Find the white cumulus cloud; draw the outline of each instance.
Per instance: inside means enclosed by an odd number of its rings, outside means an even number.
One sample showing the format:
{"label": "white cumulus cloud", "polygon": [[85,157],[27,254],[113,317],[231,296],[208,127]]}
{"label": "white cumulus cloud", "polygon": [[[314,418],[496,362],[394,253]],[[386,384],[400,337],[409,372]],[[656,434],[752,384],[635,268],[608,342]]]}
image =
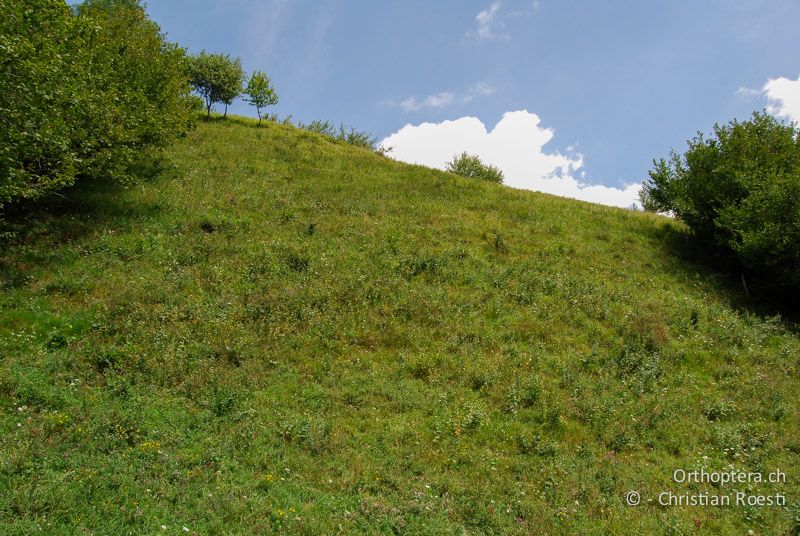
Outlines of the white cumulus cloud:
{"label": "white cumulus cloud", "polygon": [[800,122],[800,75],[797,80],[793,80],[782,77],[774,79],[770,79],[763,87],[763,92],[768,100],[768,111],[773,114],[779,117],[784,117],[792,121]]}
{"label": "white cumulus cloud", "polygon": [[442,169],[456,155],[465,151],[478,156],[485,162],[499,167],[504,173],[506,185],[517,188],[533,190],[612,206],[629,207],[638,201],[639,184],[631,184],[622,189],[599,185],[586,184],[574,176],[583,166],[582,156],[578,154],[563,155],[557,152],[545,152],[544,147],[554,136],[553,130],[540,126],[540,119],[536,114],[523,110],[506,113],[491,131],[476,117],[463,117],[455,120],[438,123],[423,123],[419,125],[407,125],[381,142],[382,147],[393,147],[392,156],[401,161]]}

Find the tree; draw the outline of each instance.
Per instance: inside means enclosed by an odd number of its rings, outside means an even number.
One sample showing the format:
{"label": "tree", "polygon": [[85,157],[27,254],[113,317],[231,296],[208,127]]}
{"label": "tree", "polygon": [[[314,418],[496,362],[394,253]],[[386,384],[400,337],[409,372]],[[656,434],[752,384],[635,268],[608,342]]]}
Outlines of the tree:
{"label": "tree", "polygon": [[800,133],[794,124],[784,124],[765,112],[755,112],[749,121],[732,121],[724,125],[715,125],[713,135],[708,138],[700,134],[688,142],[688,149],[682,157],[673,151],[668,159],[656,160],[640,195],[646,209],[669,212],[685,222],[697,240],[712,247],[718,254],[734,258],[744,270],[764,276],[787,290],[800,291]]}
{"label": "tree", "polygon": [[469,155],[466,151],[461,154],[454,156],[453,161],[446,163],[446,171],[458,175],[465,177],[478,179],[496,183],[502,183],[504,179],[502,171],[498,168],[492,165],[484,164],[478,156],[474,155]]}
{"label": "tree", "polygon": [[256,71],[252,73],[245,90],[246,99],[249,103],[256,107],[260,126],[262,118],[262,108],[277,104],[278,100],[277,94],[271,84],[270,78],[262,71]]}
{"label": "tree", "polygon": [[191,59],[189,67],[189,80],[192,86],[205,101],[208,119],[214,103],[226,103],[226,114],[228,105],[240,94],[244,75],[239,58],[233,58],[225,54],[210,54],[202,50],[201,53]]}
{"label": "tree", "polygon": [[239,57],[228,60],[224,72],[224,79],[223,88],[220,96],[220,100],[225,106],[224,117],[227,117],[228,106],[237,98],[242,94],[243,86],[245,75]]}

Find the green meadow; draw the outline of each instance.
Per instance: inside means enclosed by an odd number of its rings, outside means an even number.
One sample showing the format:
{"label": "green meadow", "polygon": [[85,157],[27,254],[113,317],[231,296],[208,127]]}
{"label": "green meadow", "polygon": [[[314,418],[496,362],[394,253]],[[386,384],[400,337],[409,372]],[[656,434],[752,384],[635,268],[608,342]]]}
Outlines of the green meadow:
{"label": "green meadow", "polygon": [[[800,535],[800,413],[797,406],[800,345],[796,324],[746,296],[739,280],[696,260],[681,224],[666,217],[594,205],[477,181],[402,163],[324,136],[278,123],[216,118],[138,167],[141,183],[128,189],[89,182],[8,221],[0,251],[0,534],[379,534]],[[738,491],[754,496],[785,496],[785,505],[673,506],[659,504],[659,493],[729,495]],[[676,469],[786,473],[786,483],[674,482]],[[628,491],[640,492],[640,505],[627,505]]]}

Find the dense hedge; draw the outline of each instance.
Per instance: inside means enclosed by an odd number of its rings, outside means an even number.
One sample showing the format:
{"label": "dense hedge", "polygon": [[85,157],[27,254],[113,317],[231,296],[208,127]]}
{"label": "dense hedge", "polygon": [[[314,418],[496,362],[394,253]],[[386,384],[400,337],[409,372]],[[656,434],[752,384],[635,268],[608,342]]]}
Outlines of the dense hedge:
{"label": "dense hedge", "polygon": [[800,288],[800,132],[791,124],[786,124],[765,113],[755,113],[750,120],[714,126],[714,135],[708,138],[700,135],[689,141],[689,148],[682,157],[673,152],[669,160],[656,160],[641,195],[645,208],[660,211],[669,211],[687,224],[697,238],[721,255],[737,261],[744,270],[758,275],[762,283],[798,295]]}
{"label": "dense hedge", "polygon": [[0,0],[0,119],[0,206],[21,199],[34,199],[72,184],[80,177],[92,176],[125,181],[130,163],[146,149],[163,145],[170,139],[186,131],[192,116],[184,50],[168,42],[137,0],[89,0],[73,8],[63,0]]}

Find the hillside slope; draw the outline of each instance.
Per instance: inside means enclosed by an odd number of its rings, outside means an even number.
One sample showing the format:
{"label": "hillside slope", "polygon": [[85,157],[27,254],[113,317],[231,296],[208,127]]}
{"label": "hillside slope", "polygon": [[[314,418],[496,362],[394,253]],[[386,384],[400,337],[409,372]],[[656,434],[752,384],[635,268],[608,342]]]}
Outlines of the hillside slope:
{"label": "hillside slope", "polygon": [[[786,324],[734,306],[739,297],[712,273],[679,258],[667,244],[679,225],[667,219],[486,184],[400,163],[289,126],[233,120],[204,124],[167,152],[165,162],[143,186],[124,191],[88,186],[30,217],[32,229],[0,252],[0,533],[181,534],[285,533],[290,534],[744,534],[795,534],[798,529],[800,426],[797,403],[799,339]],[[653,502],[661,491],[727,493],[735,489],[787,496],[787,507],[662,507]],[[721,487],[673,482],[674,470],[729,468],[786,472],[790,481]],[[628,490],[641,492],[642,505],[625,505]]]}

